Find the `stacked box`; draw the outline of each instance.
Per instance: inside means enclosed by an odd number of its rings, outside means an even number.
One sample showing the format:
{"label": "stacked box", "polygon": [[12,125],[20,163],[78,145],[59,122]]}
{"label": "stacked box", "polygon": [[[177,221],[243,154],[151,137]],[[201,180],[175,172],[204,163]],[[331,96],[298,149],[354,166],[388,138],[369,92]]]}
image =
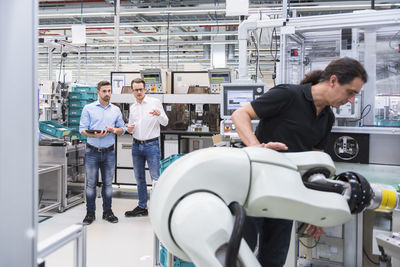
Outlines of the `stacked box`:
{"label": "stacked box", "polygon": [[[195,267],[195,265],[193,263],[189,262],[187,262],[177,257],[174,257],[173,266],[174,267]],[[167,251],[165,247],[161,245],[160,246],[160,263],[162,267],[166,267],[167,265]]]}
{"label": "stacked box", "polygon": [[85,142],[87,138],[86,136],[79,134],[79,129],[80,117],[84,106],[97,100],[97,87],[81,86],[74,86],[71,90],[68,95],[69,102],[68,119],[68,126],[74,130],[79,136],[79,138]]}
{"label": "stacked box", "polygon": [[[160,161],[160,173],[161,173],[171,164],[176,160],[181,157],[185,155],[183,154],[174,154]],[[174,256],[173,267],[195,267],[194,263],[188,262],[187,262],[179,258]],[[167,263],[167,253],[168,253],[166,249],[163,245],[160,245],[160,262],[161,266],[166,267]]]}
{"label": "stacked box", "polygon": [[47,134],[58,138],[62,138],[62,137],[71,135],[73,131],[72,129],[63,125],[56,123],[52,121],[39,121],[39,127],[40,131]]}

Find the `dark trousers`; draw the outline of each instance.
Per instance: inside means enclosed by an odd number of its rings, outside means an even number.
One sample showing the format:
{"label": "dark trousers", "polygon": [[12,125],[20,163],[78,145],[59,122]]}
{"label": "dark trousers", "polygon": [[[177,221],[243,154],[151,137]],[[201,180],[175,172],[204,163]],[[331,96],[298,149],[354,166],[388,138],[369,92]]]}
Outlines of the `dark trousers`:
{"label": "dark trousers", "polygon": [[280,267],[284,265],[286,260],[287,255],[290,244],[290,240],[293,221],[281,219],[246,217],[244,232],[244,237],[250,248],[254,251],[257,243],[257,235],[259,235],[259,239],[258,260],[263,267]]}

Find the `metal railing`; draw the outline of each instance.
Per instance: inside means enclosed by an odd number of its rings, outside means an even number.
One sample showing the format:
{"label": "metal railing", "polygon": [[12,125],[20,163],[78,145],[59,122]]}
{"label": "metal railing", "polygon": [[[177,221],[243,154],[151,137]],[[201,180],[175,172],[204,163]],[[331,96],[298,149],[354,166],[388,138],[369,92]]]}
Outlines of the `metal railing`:
{"label": "metal railing", "polygon": [[58,233],[43,241],[38,244],[38,255],[37,253],[38,260],[38,264],[44,263],[43,259],[50,254],[72,241],[75,241],[74,252],[74,267],[86,267],[86,226],[79,224],[74,224]]}

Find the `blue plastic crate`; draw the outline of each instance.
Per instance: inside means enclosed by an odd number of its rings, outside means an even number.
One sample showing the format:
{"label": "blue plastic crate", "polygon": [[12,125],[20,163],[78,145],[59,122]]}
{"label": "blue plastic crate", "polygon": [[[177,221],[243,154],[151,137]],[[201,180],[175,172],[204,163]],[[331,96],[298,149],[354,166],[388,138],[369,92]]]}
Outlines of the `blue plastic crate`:
{"label": "blue plastic crate", "polygon": [[41,132],[45,133],[58,138],[62,138],[63,136],[67,136],[71,134],[72,130],[66,126],[56,123],[52,121],[39,121],[39,128]]}
{"label": "blue plastic crate", "polygon": [[68,125],[75,125],[80,123],[80,117],[69,117],[68,120]]}
{"label": "blue plastic crate", "polygon": [[97,87],[81,86],[73,86],[71,90],[73,92],[84,92],[93,93],[97,93]]}
{"label": "blue plastic crate", "polygon": [[72,117],[80,117],[82,112],[82,109],[81,108],[75,109],[74,108],[70,108],[68,111],[68,115]]}
{"label": "blue plastic crate", "polygon": [[[195,267],[195,265],[193,263],[185,261],[176,257],[174,257],[174,260],[173,267]],[[165,247],[164,246],[160,244],[160,262],[161,266],[166,267],[167,265],[167,251]]]}
{"label": "blue plastic crate", "polygon": [[79,133],[79,125],[69,125],[68,127],[74,131]]}
{"label": "blue plastic crate", "polygon": [[185,155],[183,154],[174,154],[160,161],[160,166],[161,166],[160,170],[160,174],[171,164],[176,160],[181,157]]}
{"label": "blue plastic crate", "polygon": [[69,99],[74,100],[96,100],[97,98],[97,93],[81,92],[69,92],[68,97]]}
{"label": "blue plastic crate", "polygon": [[70,100],[69,103],[69,108],[82,108],[86,105],[91,103],[95,101],[91,100]]}

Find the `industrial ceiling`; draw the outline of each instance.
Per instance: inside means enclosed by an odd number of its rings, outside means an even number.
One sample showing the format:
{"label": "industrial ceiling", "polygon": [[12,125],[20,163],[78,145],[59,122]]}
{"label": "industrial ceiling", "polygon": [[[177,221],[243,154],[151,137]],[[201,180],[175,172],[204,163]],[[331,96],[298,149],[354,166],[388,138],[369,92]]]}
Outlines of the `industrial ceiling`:
{"label": "industrial ceiling", "polygon": [[[70,70],[72,74],[72,82],[84,83],[92,85],[100,80],[109,79],[111,71],[133,71],[148,68],[163,68],[175,71],[190,70],[205,70],[211,68],[211,49],[214,44],[224,44],[226,49],[227,67],[237,68],[238,60],[237,26],[246,17],[232,16],[225,16],[225,1],[213,0],[172,0],[168,1],[158,0],[120,0],[119,6],[116,0],[54,0],[39,2],[39,23],[38,28],[39,42],[39,79],[60,80],[59,70]],[[288,0],[289,16],[305,16],[349,12],[362,9],[370,9],[372,4],[375,9],[400,8],[399,0],[373,1],[292,1]],[[272,17],[282,16],[282,1],[249,0],[249,13],[258,16],[266,14]],[[259,65],[262,72],[268,75],[272,70],[272,57],[269,43],[259,47]],[[86,45],[72,45],[71,26],[82,24],[86,27]],[[256,46],[250,46],[249,59],[256,53]],[[250,69],[255,69],[254,64],[249,64]]]}

